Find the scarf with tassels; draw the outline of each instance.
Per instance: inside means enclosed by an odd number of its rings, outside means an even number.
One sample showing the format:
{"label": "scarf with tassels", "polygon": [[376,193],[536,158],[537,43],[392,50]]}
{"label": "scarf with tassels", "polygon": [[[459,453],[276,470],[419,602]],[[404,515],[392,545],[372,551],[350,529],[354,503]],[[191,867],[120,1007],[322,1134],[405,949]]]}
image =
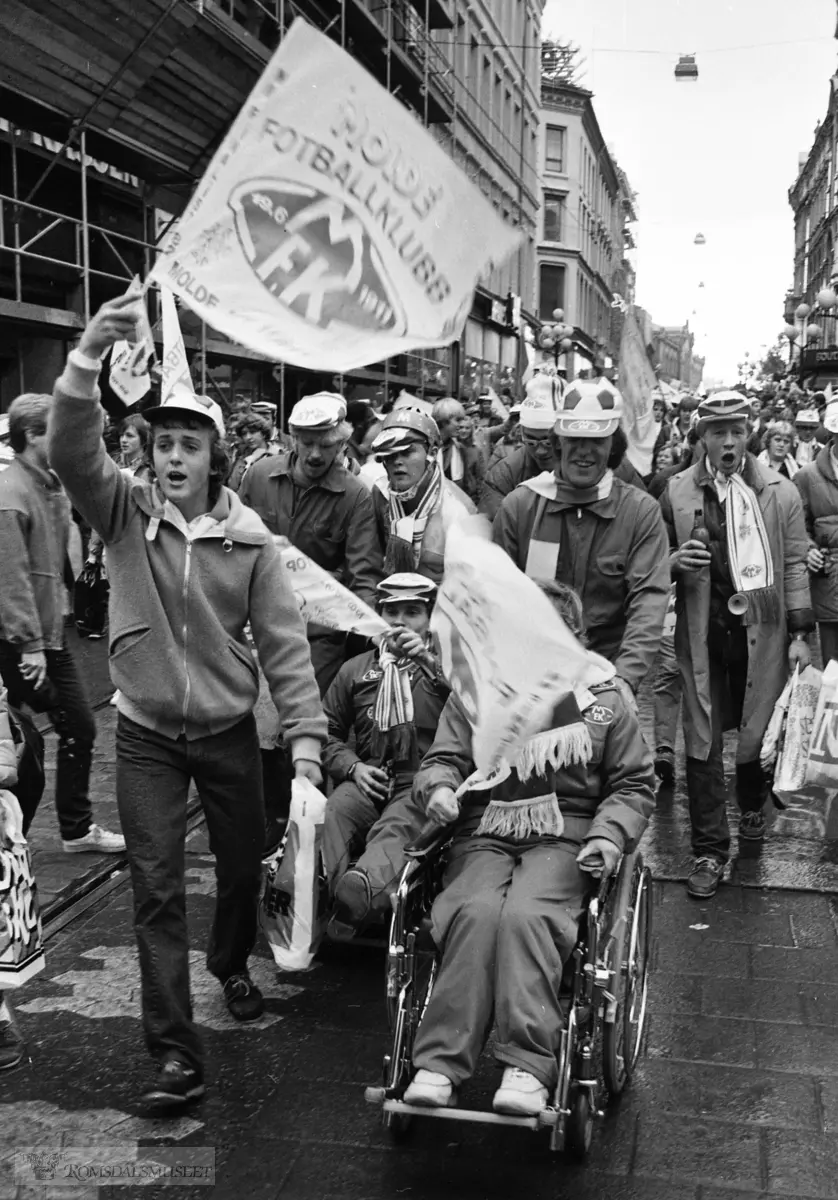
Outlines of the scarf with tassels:
{"label": "scarf with tassels", "polygon": [[[423,539],[428,520],[440,501],[443,485],[443,475],[439,462],[435,460],[418,484],[411,490],[398,493],[389,488],[389,511],[390,533],[385,560],[385,574],[415,570],[419,564]],[[405,505],[414,501],[418,501],[410,514],[405,512]]]}
{"label": "scarf with tassels", "polygon": [[411,658],[398,658],[382,643],[379,653],[379,662],[382,672],[373,708],[373,727],[371,737],[371,752],[374,759],[381,762],[386,760],[409,764],[412,768],[417,765],[417,747],[414,723],[414,709],[410,676]]}
{"label": "scarf with tassels", "polygon": [[769,540],[756,494],[739,473],[729,476],[713,473],[707,464],[717,493],[726,511],[727,551],[732,581],[736,590],[747,600],[747,609],[742,618],[743,624],[777,623],[780,615],[779,599],[774,581],[774,569]]}
{"label": "scarf with tassels", "polygon": [[556,791],[556,774],[565,768],[588,763],[593,753],[590,733],[582,715],[576,695],[572,693],[559,702],[553,712],[549,729],[531,737],[522,747],[514,762],[488,779],[475,775],[465,782],[461,791],[491,789],[490,798],[475,835],[489,835],[511,840],[524,840],[533,836],[561,836],[564,824]]}

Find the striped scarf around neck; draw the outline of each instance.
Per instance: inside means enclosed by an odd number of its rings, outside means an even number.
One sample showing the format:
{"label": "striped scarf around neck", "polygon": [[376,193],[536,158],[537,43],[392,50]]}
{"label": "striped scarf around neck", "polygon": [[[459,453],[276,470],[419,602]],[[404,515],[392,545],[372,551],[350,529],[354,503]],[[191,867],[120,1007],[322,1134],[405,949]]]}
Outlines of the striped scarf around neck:
{"label": "striped scarf around neck", "polygon": [[[387,574],[415,570],[419,564],[423,539],[429,518],[437,506],[442,493],[444,477],[439,462],[435,460],[415,487],[406,492],[394,492],[392,488],[388,488],[390,534],[385,559],[385,570]],[[418,502],[414,510],[409,514],[405,512],[405,503],[418,497]]]}

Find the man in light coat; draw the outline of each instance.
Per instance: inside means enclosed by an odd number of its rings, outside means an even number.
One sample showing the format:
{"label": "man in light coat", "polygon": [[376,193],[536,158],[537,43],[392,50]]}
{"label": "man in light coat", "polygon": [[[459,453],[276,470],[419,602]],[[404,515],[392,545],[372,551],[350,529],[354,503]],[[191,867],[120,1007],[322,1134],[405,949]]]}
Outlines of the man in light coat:
{"label": "man in light coat", "polygon": [[814,460],[798,472],[794,480],[801,496],[809,541],[807,562],[811,575],[810,583],[815,617],[817,621],[824,666],[830,659],[838,658],[838,401],[832,401],[827,408],[824,417],[824,426],[830,437],[829,444],[819,449]]}
{"label": "man in light coat", "polygon": [[701,402],[697,428],[706,452],[692,467],[670,479],[661,502],[672,551],[670,560],[677,587],[675,646],[682,674],[687,784],[695,864],[687,885],[690,895],[701,899],[714,895],[728,859],[730,845],[723,757],[723,733],[729,728],[739,728],[735,787],[740,810],[739,839],[759,842],[765,835],[764,805],[769,791],[759,760],[762,737],[791,667],[809,665],[807,636],[814,626],[806,561],[808,544],[801,501],[794,484],[747,453],[751,412],[747,398],[736,391],[722,391]]}

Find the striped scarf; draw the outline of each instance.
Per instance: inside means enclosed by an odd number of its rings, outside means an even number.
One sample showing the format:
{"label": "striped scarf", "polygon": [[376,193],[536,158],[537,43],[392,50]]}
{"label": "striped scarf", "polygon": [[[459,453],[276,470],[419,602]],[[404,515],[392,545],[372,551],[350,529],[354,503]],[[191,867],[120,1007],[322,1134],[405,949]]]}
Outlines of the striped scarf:
{"label": "striped scarf", "polygon": [[379,664],[383,672],[378,687],[373,710],[373,728],[371,738],[371,753],[376,760],[383,762],[387,760],[417,766],[417,749],[414,723],[414,709],[410,676],[411,659],[404,657],[399,659],[382,643],[379,653]]}
{"label": "striped scarf", "polygon": [[708,469],[720,500],[726,510],[727,549],[731,577],[736,591],[746,598],[748,606],[743,616],[743,624],[773,623],[779,619],[779,600],[774,582],[774,567],[767,533],[756,495],[739,473],[729,476],[713,473],[708,464]]}
{"label": "striped scarf", "polygon": [[[398,493],[389,488],[389,509],[390,533],[385,560],[385,573],[390,574],[406,571],[412,572],[418,567],[421,555],[422,542],[427,524],[441,497],[444,477],[439,462],[435,461],[414,489],[407,492]],[[418,504],[411,514],[406,514],[404,504],[419,496]]]}

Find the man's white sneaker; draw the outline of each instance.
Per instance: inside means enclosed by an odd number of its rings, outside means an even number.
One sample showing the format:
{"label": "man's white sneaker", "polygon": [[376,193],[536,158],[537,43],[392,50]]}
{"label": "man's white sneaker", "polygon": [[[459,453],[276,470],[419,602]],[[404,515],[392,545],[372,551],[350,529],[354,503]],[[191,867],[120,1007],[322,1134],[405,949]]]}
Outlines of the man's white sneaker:
{"label": "man's white sneaker", "polygon": [[88,833],[82,837],[70,840],[62,840],[62,845],[65,852],[69,854],[85,853],[90,852],[112,854],[121,853],[125,851],[126,846],[124,838],[120,835],[106,830],[95,824],[91,824]]}
{"label": "man's white sneaker", "polygon": [[524,1116],[535,1116],[545,1108],[548,1098],[548,1088],[529,1072],[513,1067],[505,1067],[501,1084],[493,1099],[493,1110],[509,1115]]}
{"label": "man's white sneaker", "polygon": [[449,1107],[453,1102],[454,1087],[451,1080],[443,1074],[422,1069],[419,1069],[406,1090],[404,1096],[404,1103],[428,1107]]}

